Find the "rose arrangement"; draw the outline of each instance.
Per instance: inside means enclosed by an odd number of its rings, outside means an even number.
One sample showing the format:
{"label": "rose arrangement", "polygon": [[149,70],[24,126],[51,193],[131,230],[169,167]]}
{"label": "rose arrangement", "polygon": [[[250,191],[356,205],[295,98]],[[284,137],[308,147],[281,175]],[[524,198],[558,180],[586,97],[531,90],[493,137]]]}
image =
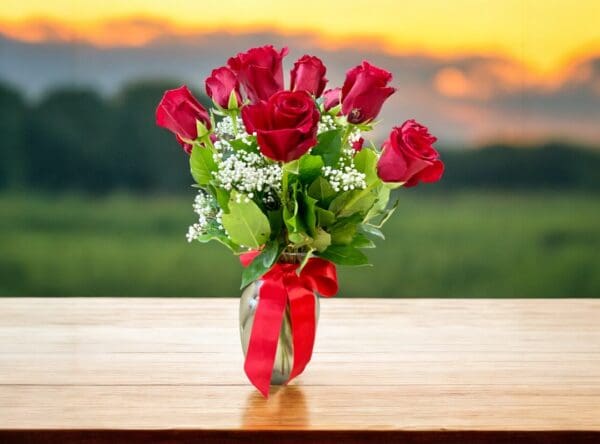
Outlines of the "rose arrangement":
{"label": "rose arrangement", "polygon": [[[394,93],[391,73],[365,62],[349,70],[342,88],[327,89],[326,67],[318,57],[305,55],[295,62],[291,71],[289,89],[285,89],[282,62],[288,50],[266,46],[251,49],[228,60],[227,65],[214,70],[205,82],[206,91],[215,106],[208,112],[185,86],[166,92],[156,111],[156,124],[173,132],[177,141],[190,156],[190,169],[198,190],[193,207],[199,220],[188,229],[187,240],[204,242],[216,240],[241,256],[246,267],[242,275],[242,287],[262,278],[261,298],[244,367],[252,382],[267,396],[283,311],[290,307],[294,339],[294,363],[288,379],[298,375],[310,359],[314,338],[314,304],[309,303],[314,291],[332,297],[338,289],[334,265],[363,265],[369,262],[362,249],[374,247],[373,239],[384,237],[380,229],[394,211],[398,203],[390,204],[390,190],[440,180],[444,167],[427,128],[411,119],[394,128],[380,150],[364,140],[363,135],[373,129],[374,122],[387,98]],[[302,259],[291,264],[284,260],[291,253]],[[268,319],[266,307],[270,303],[277,315]]]}

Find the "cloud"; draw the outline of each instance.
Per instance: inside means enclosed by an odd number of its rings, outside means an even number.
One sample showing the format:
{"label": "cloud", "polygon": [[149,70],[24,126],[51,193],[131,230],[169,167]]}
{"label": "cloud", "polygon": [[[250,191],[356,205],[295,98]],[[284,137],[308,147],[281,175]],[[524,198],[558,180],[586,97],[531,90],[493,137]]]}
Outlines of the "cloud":
{"label": "cloud", "polygon": [[16,85],[34,99],[55,86],[89,85],[105,94],[114,94],[126,83],[140,79],[172,79],[174,85],[184,82],[197,89],[202,89],[203,80],[213,68],[224,64],[229,56],[253,46],[269,43],[279,47],[286,45],[291,49],[286,68],[290,68],[296,58],[308,52],[321,57],[328,67],[330,86],[341,85],[347,69],[367,59],[393,73],[397,93],[391,97],[384,110],[378,136],[383,138],[388,128],[412,117],[428,125],[444,144],[462,145],[498,138],[521,139],[560,137],[600,143],[600,58],[591,57],[569,67],[562,76],[550,80],[541,78],[513,60],[485,55],[468,56],[448,59],[421,54],[390,54],[371,44],[358,51],[348,43],[342,42],[333,49],[322,42],[318,36],[307,34],[284,35],[268,32],[233,34],[224,32],[204,33],[184,33],[172,30],[166,22],[149,19],[138,19],[134,21],[116,21],[104,24],[100,35],[106,35],[105,41],[124,32],[131,32],[137,44],[115,46],[117,39],[110,46],[93,44],[76,36],[61,34],[60,30],[41,24],[31,35],[51,41],[25,42],[16,38],[0,37],[0,79]]}

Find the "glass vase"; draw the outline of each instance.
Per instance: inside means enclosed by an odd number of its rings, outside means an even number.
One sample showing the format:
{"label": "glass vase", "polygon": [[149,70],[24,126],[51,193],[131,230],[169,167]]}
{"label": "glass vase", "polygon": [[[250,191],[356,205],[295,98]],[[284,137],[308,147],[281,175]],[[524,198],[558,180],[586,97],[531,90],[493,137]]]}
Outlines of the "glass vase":
{"label": "glass vase", "polygon": [[[290,310],[289,301],[287,301],[279,335],[276,353],[271,380],[271,385],[281,385],[288,381],[293,365],[293,335],[291,325]],[[244,355],[245,357],[247,352],[254,320],[258,306],[260,303],[260,288],[262,284],[262,280],[258,279],[247,286],[243,291],[240,299],[239,316],[239,322],[241,342]],[[298,253],[283,253],[279,260],[280,263],[295,263],[299,265],[302,261],[305,255]],[[315,300],[315,323],[318,323],[319,313],[319,299],[316,293],[312,293]]]}

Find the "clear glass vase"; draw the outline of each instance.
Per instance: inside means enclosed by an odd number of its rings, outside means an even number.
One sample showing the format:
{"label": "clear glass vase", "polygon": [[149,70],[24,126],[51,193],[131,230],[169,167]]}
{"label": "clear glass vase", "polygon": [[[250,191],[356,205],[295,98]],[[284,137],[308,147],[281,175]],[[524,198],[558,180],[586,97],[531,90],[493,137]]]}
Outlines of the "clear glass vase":
{"label": "clear glass vase", "polygon": [[[293,339],[291,325],[289,301],[286,306],[281,326],[271,380],[271,385],[281,385],[288,381],[293,365]],[[260,302],[259,291],[263,281],[259,279],[253,282],[244,289],[240,298],[239,319],[240,334],[243,352],[245,357],[247,352],[253,324],[257,308]],[[279,262],[300,264],[305,255],[298,253],[284,253],[280,258]],[[319,317],[319,299],[315,292],[315,322],[317,322]]]}

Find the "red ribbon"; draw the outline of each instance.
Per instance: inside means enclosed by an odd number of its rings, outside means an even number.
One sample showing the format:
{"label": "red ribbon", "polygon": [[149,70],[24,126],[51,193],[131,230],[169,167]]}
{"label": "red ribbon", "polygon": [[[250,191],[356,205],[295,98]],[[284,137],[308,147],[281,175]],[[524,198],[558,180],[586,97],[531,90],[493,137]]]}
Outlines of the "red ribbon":
{"label": "red ribbon", "polygon": [[[317,291],[321,296],[330,297],[337,293],[338,287],[336,269],[333,263],[319,258],[311,258],[298,275],[297,270],[299,264],[277,263],[262,277],[262,284],[259,291],[259,301],[254,320],[245,361],[244,370],[250,381],[264,396],[268,397],[271,378],[283,316],[288,301],[290,305],[291,326],[293,338],[293,366],[288,382],[301,373],[311,359],[315,336],[316,325],[314,292]],[[248,266],[260,252],[250,252],[240,257],[243,266]]]}

